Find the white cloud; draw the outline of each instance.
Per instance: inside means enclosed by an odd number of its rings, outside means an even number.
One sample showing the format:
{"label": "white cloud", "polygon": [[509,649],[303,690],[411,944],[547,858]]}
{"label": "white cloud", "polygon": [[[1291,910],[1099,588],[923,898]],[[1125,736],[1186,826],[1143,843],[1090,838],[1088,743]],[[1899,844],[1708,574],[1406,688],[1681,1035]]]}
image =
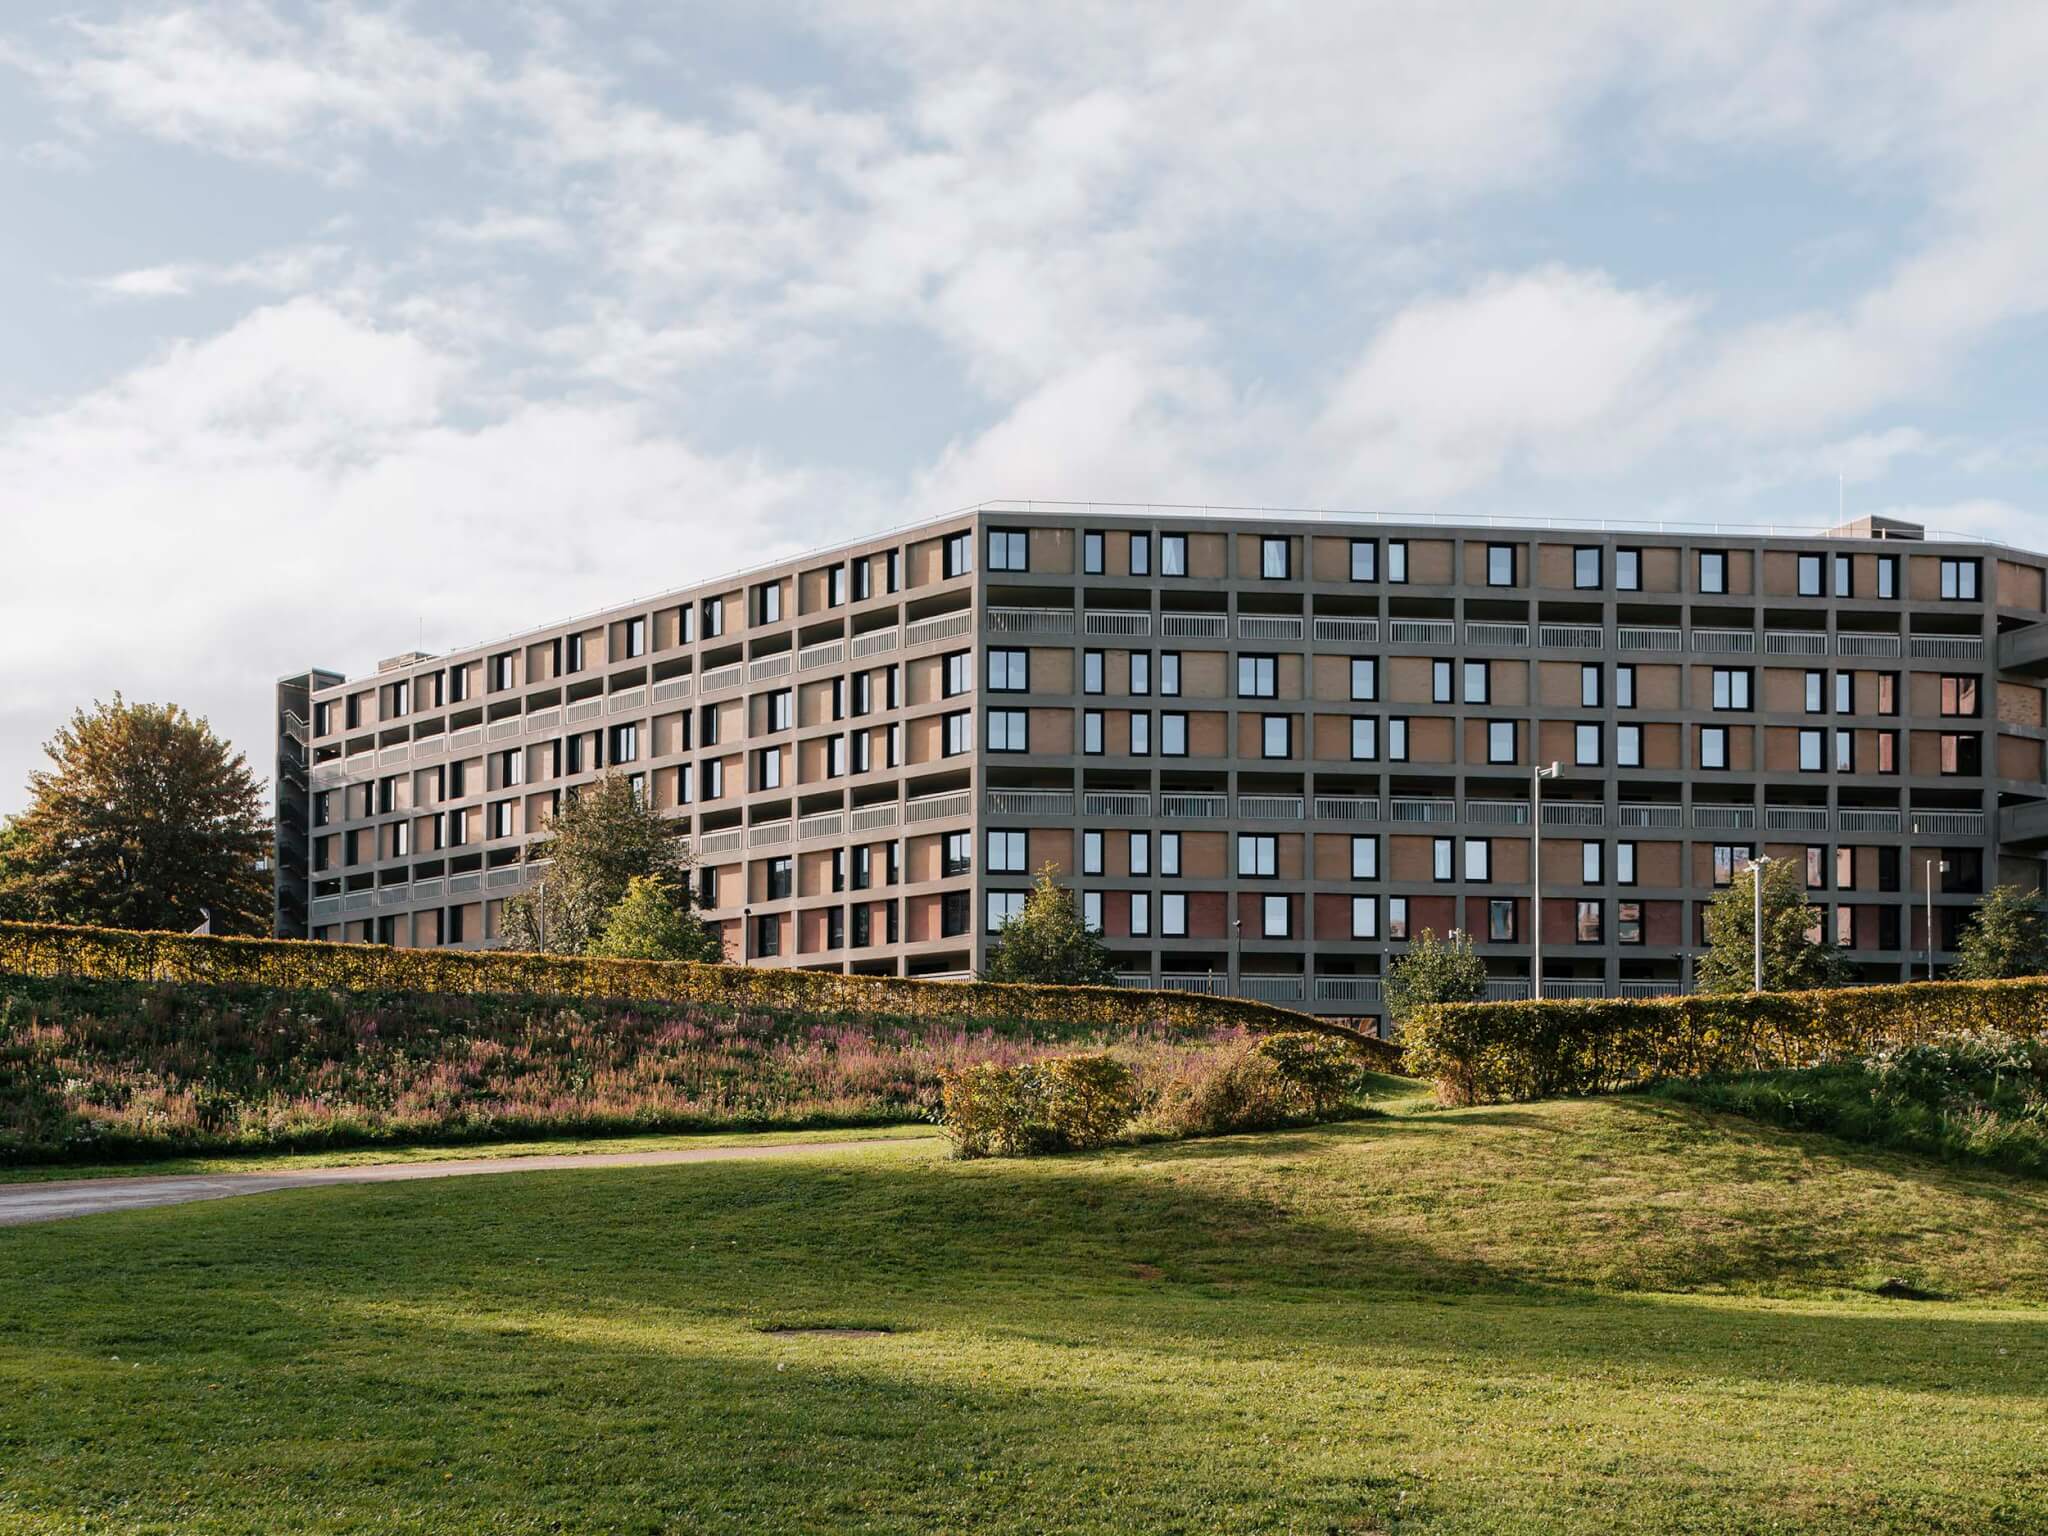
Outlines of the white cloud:
{"label": "white cloud", "polygon": [[309,288],[345,256],[345,249],[334,245],[307,245],[269,252],[244,261],[224,263],[177,263],[133,269],[90,281],[88,286],[108,299],[151,299],[185,297],[201,289],[246,288],[275,293],[289,293]]}

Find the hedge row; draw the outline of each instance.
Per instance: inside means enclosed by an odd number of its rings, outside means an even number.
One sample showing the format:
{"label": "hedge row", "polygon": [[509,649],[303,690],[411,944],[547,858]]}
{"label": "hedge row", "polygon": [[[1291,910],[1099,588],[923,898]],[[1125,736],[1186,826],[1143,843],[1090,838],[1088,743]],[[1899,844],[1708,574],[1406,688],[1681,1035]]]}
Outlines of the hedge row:
{"label": "hedge row", "polygon": [[1444,1103],[1467,1104],[1610,1092],[1656,1080],[1817,1065],[1863,1057],[1881,1045],[1911,1043],[1956,1030],[1994,1027],[2028,1038],[2048,1033],[2048,977],[2006,981],[1917,983],[1780,993],[1690,996],[1648,1000],[1535,1001],[1438,1005],[1418,1011],[1405,1025],[1405,1070],[1433,1081]]}
{"label": "hedge row", "polygon": [[1235,1026],[1258,1032],[1314,1030],[1353,1039],[1389,1071],[1399,1064],[1397,1048],[1345,1026],[1261,1002],[1201,994],[1137,989],[919,980],[761,967],[616,960],[498,951],[470,951],[201,936],[0,921],[0,973],[325,990],[520,994],[672,1002],[714,1002],[725,1006],[822,1015],[870,1014],[913,1019],[937,1018],[1211,1032]]}

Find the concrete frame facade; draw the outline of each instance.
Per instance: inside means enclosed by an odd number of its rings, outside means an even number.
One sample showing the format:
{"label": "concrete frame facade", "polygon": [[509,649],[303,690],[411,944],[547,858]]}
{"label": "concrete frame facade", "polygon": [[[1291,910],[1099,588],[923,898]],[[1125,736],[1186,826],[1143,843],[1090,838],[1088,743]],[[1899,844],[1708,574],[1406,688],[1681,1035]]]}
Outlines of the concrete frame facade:
{"label": "concrete frame facade", "polygon": [[1546,995],[1656,995],[1685,987],[1715,888],[1753,852],[1799,861],[1828,927],[1866,980],[1920,973],[1927,947],[1930,860],[1937,965],[1980,891],[2004,879],[2038,887],[2048,834],[2048,558],[1881,521],[1810,534],[1462,525],[1019,503],[997,504],[442,656],[400,655],[360,680],[302,670],[279,689],[279,933],[354,941],[489,946],[504,900],[538,873],[524,858],[562,792],[608,771],[631,774],[692,847],[702,905],[736,960],[893,974],[966,975],[982,966],[993,924],[1050,862],[1106,933],[1127,983],[1240,993],[1340,1017],[1377,1017],[1384,966],[1421,930],[1473,934],[1501,996],[1527,995],[1531,968],[1531,773],[1555,760],[1540,819]]}

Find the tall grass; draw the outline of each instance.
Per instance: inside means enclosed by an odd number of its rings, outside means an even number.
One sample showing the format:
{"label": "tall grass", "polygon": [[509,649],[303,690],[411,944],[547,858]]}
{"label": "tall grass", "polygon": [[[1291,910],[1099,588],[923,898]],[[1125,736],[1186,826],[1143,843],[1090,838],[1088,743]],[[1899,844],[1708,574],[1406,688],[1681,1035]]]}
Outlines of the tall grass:
{"label": "tall grass", "polygon": [[1054,1052],[1110,1047],[1154,1073],[1171,1074],[1182,1059],[1243,1037],[1239,1030],[1165,1031],[800,1015],[711,1005],[465,994],[328,992],[80,980],[0,978],[0,1161],[14,1162],[638,1131],[843,1126],[925,1119],[938,1107],[941,1072],[983,1062],[1010,1064]]}

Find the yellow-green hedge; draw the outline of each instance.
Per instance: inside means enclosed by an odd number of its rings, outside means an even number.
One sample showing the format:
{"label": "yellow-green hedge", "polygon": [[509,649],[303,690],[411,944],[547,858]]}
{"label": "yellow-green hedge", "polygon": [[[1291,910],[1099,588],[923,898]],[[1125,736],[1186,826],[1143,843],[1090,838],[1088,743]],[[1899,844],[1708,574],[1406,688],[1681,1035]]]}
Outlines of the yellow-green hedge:
{"label": "yellow-green hedge", "polygon": [[1466,1104],[1606,1092],[1660,1079],[1817,1065],[1857,1058],[1884,1044],[1907,1044],[1953,1030],[1993,1027],[2030,1038],[2048,1031],[2048,977],[2005,981],[1919,983],[1749,995],[1694,995],[1668,999],[1442,1004],[1417,1011],[1404,1030],[1405,1065],[1410,1074],[1433,1080],[1444,1102]]}
{"label": "yellow-green hedge", "polygon": [[0,921],[0,974],[254,985],[285,989],[531,994],[714,1003],[789,1012],[1097,1025],[1102,1027],[1210,1030],[1238,1025],[1256,1032],[1313,1030],[1350,1038],[1389,1071],[1398,1065],[1398,1048],[1342,1025],[1260,1002],[1209,995],[1136,989],[916,980],[761,967],[616,960],[498,951],[471,951],[216,937]]}

